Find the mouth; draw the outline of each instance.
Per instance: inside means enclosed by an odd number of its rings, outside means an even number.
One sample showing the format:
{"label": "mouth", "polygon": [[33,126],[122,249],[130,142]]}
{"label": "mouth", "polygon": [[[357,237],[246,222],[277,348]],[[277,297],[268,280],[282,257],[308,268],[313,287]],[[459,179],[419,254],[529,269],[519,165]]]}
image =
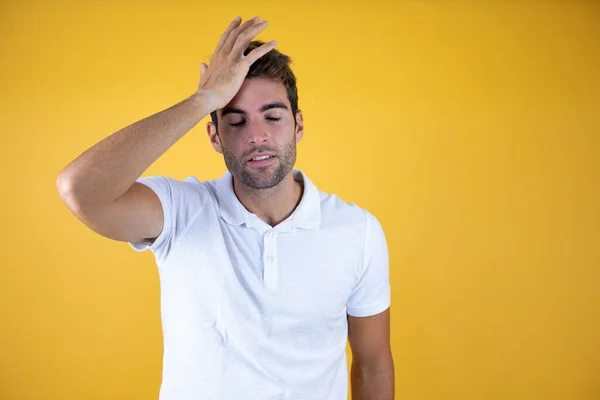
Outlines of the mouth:
{"label": "mouth", "polygon": [[274,155],[265,153],[260,153],[262,154],[255,154],[250,158],[247,161],[248,164],[252,166],[260,167],[261,166],[265,166],[270,164],[274,161],[275,157]]}

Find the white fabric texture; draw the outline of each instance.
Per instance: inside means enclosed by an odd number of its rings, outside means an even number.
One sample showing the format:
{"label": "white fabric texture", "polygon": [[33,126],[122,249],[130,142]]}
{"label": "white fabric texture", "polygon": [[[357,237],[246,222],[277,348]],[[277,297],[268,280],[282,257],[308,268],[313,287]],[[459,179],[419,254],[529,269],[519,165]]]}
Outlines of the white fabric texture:
{"label": "white fabric texture", "polygon": [[384,233],[378,220],[366,210],[317,189],[302,171],[294,169],[294,179],[304,184],[302,199],[290,217],[273,228],[244,208],[233,191],[231,174],[227,171],[221,179],[202,182],[192,176],[182,180],[156,176],[137,179],[157,193],[164,211],[164,227],[155,243],[129,243],[137,251],[151,250],[155,257],[160,277],[162,326],[164,340],[163,375],[159,400],[251,400],[340,400],[348,397],[348,375],[346,355],[347,315],[362,317],[384,312],[390,305],[388,250]]}

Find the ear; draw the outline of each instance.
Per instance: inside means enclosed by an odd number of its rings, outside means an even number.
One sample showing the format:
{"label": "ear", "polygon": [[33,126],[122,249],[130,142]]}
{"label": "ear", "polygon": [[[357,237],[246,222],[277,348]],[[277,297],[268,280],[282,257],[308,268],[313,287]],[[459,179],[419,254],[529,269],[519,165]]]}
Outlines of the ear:
{"label": "ear", "polygon": [[210,122],[208,122],[206,127],[208,136],[211,143],[215,151],[216,151],[221,154],[223,154],[220,138],[217,132],[217,129],[215,125],[211,120]]}
{"label": "ear", "polygon": [[296,115],[296,126],[295,131],[296,143],[297,143],[302,139],[304,131],[303,117],[302,112],[301,110],[297,110]]}

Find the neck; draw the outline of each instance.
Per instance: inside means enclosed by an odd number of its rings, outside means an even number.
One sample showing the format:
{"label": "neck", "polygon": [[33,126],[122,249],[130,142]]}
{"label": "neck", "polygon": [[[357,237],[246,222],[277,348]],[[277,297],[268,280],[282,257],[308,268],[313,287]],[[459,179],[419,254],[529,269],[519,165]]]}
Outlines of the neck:
{"label": "neck", "polygon": [[233,183],[234,192],[244,207],[250,212],[255,214],[272,227],[278,225],[292,214],[302,198],[303,188],[301,184],[294,179],[292,170],[277,186],[267,189],[254,189],[244,185],[233,179]]}

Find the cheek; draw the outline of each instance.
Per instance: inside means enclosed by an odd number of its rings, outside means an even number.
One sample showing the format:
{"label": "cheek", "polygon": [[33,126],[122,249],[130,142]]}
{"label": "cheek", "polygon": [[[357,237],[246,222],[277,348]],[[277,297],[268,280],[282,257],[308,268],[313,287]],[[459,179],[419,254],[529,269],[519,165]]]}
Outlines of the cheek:
{"label": "cheek", "polygon": [[229,149],[231,151],[238,147],[241,140],[239,133],[232,132],[228,129],[223,129],[220,133],[220,139],[222,147]]}
{"label": "cheek", "polygon": [[274,135],[274,139],[279,143],[286,143],[295,136],[295,131],[293,123],[285,122],[274,126],[272,131]]}
{"label": "cheek", "polygon": [[221,143],[221,149],[225,152],[233,156],[237,156],[239,153],[239,145],[234,141],[230,139],[222,138]]}

